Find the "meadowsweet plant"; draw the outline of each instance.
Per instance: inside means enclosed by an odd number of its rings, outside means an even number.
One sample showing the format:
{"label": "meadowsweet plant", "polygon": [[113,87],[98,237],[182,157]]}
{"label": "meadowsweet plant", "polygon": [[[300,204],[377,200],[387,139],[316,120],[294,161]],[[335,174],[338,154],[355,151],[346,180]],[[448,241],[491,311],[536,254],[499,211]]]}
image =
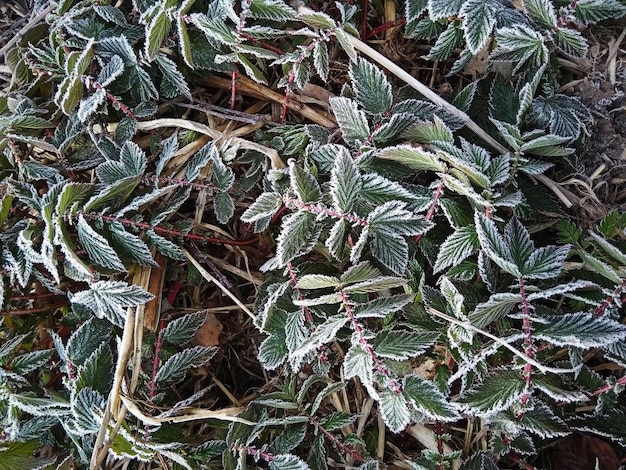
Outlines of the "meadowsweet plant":
{"label": "meadowsweet plant", "polygon": [[[438,61],[451,78],[460,74],[473,57],[487,56],[486,71],[458,88],[450,99],[432,102],[418,86],[404,86],[369,59],[377,54],[356,39],[357,5],[337,2],[331,12],[320,12],[281,0],[135,1],[129,5],[66,1],[51,6],[44,26],[32,29],[6,56],[14,74],[10,94],[0,98],[1,204],[0,262],[2,267],[0,344],[0,469],[113,466],[115,461],[169,462],[177,468],[221,468],[322,469],[341,464],[371,470],[394,464],[416,469],[483,469],[544,466],[546,444],[579,429],[622,445],[626,437],[624,297],[626,293],[626,218],[612,211],[591,230],[572,223],[544,185],[546,171],[572,161],[593,117],[577,98],[558,93],[558,56],[583,57],[588,50],[582,27],[626,14],[626,7],[614,0],[526,1],[515,5],[498,1],[406,1],[406,40],[432,41],[426,60]],[[218,267],[201,268],[211,250],[257,242],[269,239],[272,253],[260,268],[266,279],[251,296],[253,312],[239,301],[261,338],[256,355],[268,382],[243,404],[227,392],[234,406],[208,409],[217,393],[194,373],[224,359],[220,347],[199,345],[193,337],[207,318],[200,307],[149,324],[146,312],[158,312],[162,289],[147,281],[156,273],[181,282],[200,276],[228,290]],[[337,53],[349,63],[327,107],[336,128],[289,120],[290,101],[313,80],[327,81]],[[197,84],[209,81],[227,75],[232,86],[223,106],[199,108],[253,124],[254,137],[169,111],[175,105],[199,107]],[[272,82],[283,95],[275,127],[261,127],[259,118],[233,110],[241,101],[238,82],[245,75],[262,90]],[[417,442],[411,456],[386,452],[379,442],[392,442],[404,432]],[[170,288],[167,304],[175,304],[178,286]],[[593,367],[601,362],[612,364],[608,372]],[[59,450],[55,453],[34,452],[43,446]]]}

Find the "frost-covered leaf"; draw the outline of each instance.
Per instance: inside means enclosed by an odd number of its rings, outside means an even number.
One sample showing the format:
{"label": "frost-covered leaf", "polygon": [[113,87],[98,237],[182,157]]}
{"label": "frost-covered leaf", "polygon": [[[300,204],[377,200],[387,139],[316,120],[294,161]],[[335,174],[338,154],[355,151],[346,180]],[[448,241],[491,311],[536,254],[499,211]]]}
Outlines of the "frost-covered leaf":
{"label": "frost-covered leaf", "polygon": [[447,28],[439,37],[429,52],[424,58],[430,60],[440,60],[442,61],[448,59],[452,52],[462,44],[463,38],[463,31],[458,21],[454,21],[449,23]]}
{"label": "frost-covered leaf", "polygon": [[169,357],[165,363],[158,370],[155,380],[157,385],[162,388],[182,381],[185,377],[189,369],[201,366],[211,359],[218,350],[215,348],[199,346],[184,350]]}
{"label": "frost-covered leaf", "polygon": [[284,361],[287,356],[288,351],[284,336],[274,334],[269,336],[263,341],[259,347],[258,357],[260,362],[266,370],[273,370],[279,367]]}
{"label": "frost-covered leaf", "polygon": [[550,0],[524,0],[523,2],[524,10],[533,22],[542,29],[547,30],[557,29],[557,19],[554,7]]}
{"label": "frost-covered leaf", "polygon": [[439,336],[437,332],[418,332],[389,330],[378,334],[372,343],[375,353],[379,356],[391,359],[397,361],[405,360],[411,357],[416,357],[420,355],[427,349],[434,344]]}
{"label": "frost-covered leaf", "polygon": [[441,162],[438,156],[434,153],[428,151],[421,147],[416,147],[408,145],[401,145],[393,147],[386,147],[376,156],[379,158],[391,160],[401,163],[417,170],[422,170],[439,172],[447,170],[445,164]]}
{"label": "frost-covered leaf", "polygon": [[390,390],[386,390],[380,393],[379,406],[383,420],[387,426],[392,432],[397,433],[403,430],[410,423],[410,415],[406,398],[400,393]]}
{"label": "frost-covered leaf", "polygon": [[439,389],[435,383],[417,375],[406,375],[403,380],[403,393],[409,403],[410,403],[420,412],[433,419],[447,422],[454,421],[460,417],[455,409],[451,406],[447,398]]}
{"label": "frost-covered leaf", "polygon": [[580,32],[567,28],[560,27],[562,28],[557,28],[551,38],[555,45],[564,52],[564,53],[574,57],[581,58],[585,57],[588,50],[588,46],[587,42]]}
{"label": "frost-covered leaf", "polygon": [[465,39],[470,51],[474,54],[478,54],[486,44],[496,23],[496,12],[498,11],[500,4],[494,0],[468,0],[463,3],[459,14],[463,18],[462,23]]}
{"label": "frost-covered leaf", "polygon": [[152,230],[147,230],[146,235],[151,243],[159,252],[168,257],[172,259],[181,260],[186,260],[187,258],[184,253],[179,246],[167,239],[160,235],[159,235]]}
{"label": "frost-covered leaf", "polygon": [[320,420],[320,424],[328,431],[333,431],[348,426],[354,422],[357,417],[356,415],[343,412],[334,412]]}
{"label": "frost-covered leaf", "polygon": [[181,95],[191,100],[191,93],[184,77],[177,67],[176,64],[163,53],[158,53],[156,56],[156,64],[163,75],[161,87],[161,94],[166,98],[172,98]]}
{"label": "frost-covered leaf", "polygon": [[339,286],[340,282],[338,278],[333,276],[324,275],[318,274],[310,274],[299,277],[295,287],[299,289],[313,289],[328,288],[330,287],[335,288]]}
{"label": "frost-covered leaf", "polygon": [[310,470],[310,467],[300,458],[294,455],[290,454],[280,454],[275,456],[269,463],[269,470]]}
{"label": "frost-covered leaf", "polygon": [[[372,371],[374,364],[372,356],[359,344],[353,344],[346,353],[343,364],[344,377],[347,380],[353,377],[359,377],[368,391],[372,389],[373,379]],[[375,392],[372,398],[376,398],[377,394]]]}
{"label": "frost-covered leaf", "polygon": [[521,268],[523,276],[528,279],[545,279],[556,278],[560,273],[562,269],[564,261],[569,253],[571,245],[559,246],[551,246],[535,249]]}
{"label": "frost-covered leaf", "polygon": [[33,351],[19,355],[12,360],[10,367],[11,371],[17,374],[24,375],[43,366],[50,358],[55,351],[53,348],[48,350],[43,350]]}
{"label": "frost-covered leaf", "polygon": [[75,366],[81,366],[91,355],[96,350],[105,342],[110,338],[112,331],[111,325],[107,322],[92,317],[77,328],[74,331],[68,340],[67,345],[65,349],[67,358]]}
{"label": "frost-covered leaf", "polygon": [[359,58],[356,62],[352,62],[349,73],[353,90],[356,99],[366,112],[374,114],[381,114],[389,110],[393,102],[393,98],[391,85],[382,71],[371,63],[363,58]]}
{"label": "frost-covered leaf", "polygon": [[106,239],[92,228],[89,225],[81,214],[78,219],[77,226],[78,235],[81,243],[91,260],[103,267],[117,271],[125,272],[126,269],[115,251]]}
{"label": "frost-covered leaf", "polygon": [[356,201],[362,186],[362,181],[359,171],[347,149],[341,148],[342,149],[336,159],[335,164],[331,172],[330,187],[330,193],[336,208],[343,213],[350,212]]}
{"label": "frost-covered leaf", "polygon": [[79,391],[83,389],[88,388],[98,391],[103,394],[108,394],[113,380],[114,360],[110,346],[106,342],[102,342],[99,347],[95,349],[78,369],[76,384],[76,390]]}
{"label": "frost-covered leaf", "polygon": [[604,20],[612,18],[620,18],[626,14],[626,7],[616,0],[581,0],[575,3],[574,16],[585,25],[592,24]]}
{"label": "frost-covered leaf", "polygon": [[347,144],[352,146],[356,146],[366,140],[370,133],[369,125],[364,112],[358,109],[356,102],[348,98],[342,97],[331,97],[330,102],[331,108],[335,116],[343,137]]}
{"label": "frost-covered leaf", "polygon": [[111,236],[111,240],[114,246],[120,249],[135,262],[143,266],[157,266],[157,263],[153,260],[149,247],[139,237],[125,230],[121,223],[116,222],[109,225],[109,229]]}
{"label": "frost-covered leaf", "polygon": [[617,341],[623,340],[626,336],[626,326],[605,316],[599,317],[594,316],[590,313],[579,312],[579,313],[564,314],[556,316],[548,315],[542,315],[542,322],[535,326],[534,336],[539,339],[547,341],[559,346],[574,346],[584,349],[606,346]]}
{"label": "frost-covered leaf", "polygon": [[514,26],[501,28],[496,31],[496,41],[498,45],[490,57],[492,61],[503,61],[514,63],[513,73],[517,73],[523,67],[527,65],[531,67],[541,66],[547,62],[549,54],[541,35],[537,32],[524,25],[519,24]]}
{"label": "frost-covered leaf", "polygon": [[282,197],[280,193],[272,192],[267,192],[261,194],[245,211],[241,216],[241,220],[248,223],[255,222],[269,216],[273,216],[282,205]]}
{"label": "frost-covered leaf", "polygon": [[77,426],[80,432],[87,434],[95,433],[99,430],[106,402],[101,393],[90,388],[84,388],[78,392],[72,404],[72,411]]}
{"label": "frost-covered leaf", "polygon": [[441,244],[434,267],[434,272],[439,272],[450,266],[458,264],[466,258],[477,251],[480,245],[476,231],[473,226],[466,226],[457,230],[452,234]]}
{"label": "frost-covered leaf", "polygon": [[214,212],[217,220],[220,224],[224,224],[228,223],[234,214],[235,208],[235,204],[232,198],[229,193],[224,191],[220,191],[215,194],[213,204],[214,208]]}
{"label": "frost-covered leaf", "polygon": [[294,19],[297,13],[282,0],[251,0],[249,5],[251,17],[260,20],[269,20],[279,22],[286,22]]}
{"label": "frost-covered leaf", "polygon": [[462,395],[459,404],[464,411],[470,413],[475,413],[479,416],[489,416],[502,411],[506,409],[515,402],[518,401],[524,392],[526,385],[523,377],[521,371],[512,369],[500,369],[487,376],[483,381],[472,387]]}
{"label": "frost-covered leaf", "polygon": [[383,296],[368,302],[360,304],[356,304],[354,307],[354,313],[357,318],[383,318],[389,314],[398,311],[414,299],[415,295],[413,294],[398,294],[400,295]]}
{"label": "frost-covered leaf", "polygon": [[123,327],[126,313],[126,308],[140,305],[152,300],[153,295],[145,291],[138,286],[134,285],[129,285],[125,282],[121,281],[98,281],[91,284],[89,289],[75,293],[70,300],[73,303],[81,304],[93,311],[98,318],[106,318],[114,324]]}
{"label": "frost-covered leaf", "polygon": [[328,48],[325,42],[321,41],[314,46],[313,52],[313,57],[315,69],[322,80],[326,81],[328,77],[330,66],[330,62]]}
{"label": "frost-covered leaf", "polygon": [[292,189],[298,198],[302,203],[315,203],[319,201],[321,197],[321,191],[317,181],[313,175],[291,160],[289,163],[290,184]]}
{"label": "frost-covered leaf", "polygon": [[520,268],[516,265],[511,252],[504,239],[499,233],[497,227],[493,221],[477,211],[475,214],[475,220],[476,230],[481,247],[487,256],[505,271],[516,277],[521,277]]}
{"label": "frost-covered leaf", "polygon": [[145,52],[149,60],[154,60],[163,42],[170,32],[172,22],[166,10],[160,10],[153,18],[149,25],[146,26],[146,33]]}
{"label": "frost-covered leaf", "polygon": [[403,274],[407,269],[409,258],[409,251],[408,244],[402,236],[394,235],[387,233],[382,233],[374,236],[370,243],[373,256],[377,259],[384,265],[392,271],[398,274]]}
{"label": "frost-covered leaf", "polygon": [[277,256],[281,263],[283,265],[297,257],[307,253],[312,250],[319,238],[321,231],[321,226],[316,221],[316,216],[311,213],[303,211],[298,211],[285,218],[282,223],[281,232],[277,240],[277,246],[276,250]]}
{"label": "frost-covered leaf", "polygon": [[480,304],[468,315],[470,322],[474,325],[481,328],[486,326],[510,313],[517,304],[521,302],[521,297],[519,294],[509,293],[497,293],[492,295],[488,301]]}
{"label": "frost-covered leaf", "polygon": [[429,16],[432,20],[439,20],[458,15],[462,4],[464,0],[428,0],[427,4],[428,8]]}
{"label": "frost-covered leaf", "polygon": [[183,345],[191,340],[198,329],[205,321],[207,318],[207,313],[203,310],[188,314],[173,320],[168,323],[165,328],[160,331],[160,336],[163,340],[175,345]]}
{"label": "frost-covered leaf", "polygon": [[349,318],[344,314],[339,314],[330,317],[324,322],[316,327],[310,337],[306,339],[298,349],[291,354],[300,357],[329,342],[334,340],[339,330],[348,322]]}

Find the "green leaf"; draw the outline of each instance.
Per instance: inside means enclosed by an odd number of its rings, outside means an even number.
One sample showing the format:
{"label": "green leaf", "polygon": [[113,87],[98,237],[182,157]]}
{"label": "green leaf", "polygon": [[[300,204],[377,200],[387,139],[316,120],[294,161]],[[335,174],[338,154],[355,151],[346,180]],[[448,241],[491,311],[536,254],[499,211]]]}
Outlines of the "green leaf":
{"label": "green leaf", "polygon": [[616,246],[594,232],[590,232],[590,236],[593,244],[597,246],[614,260],[622,265],[622,266],[626,267],[626,253]]}
{"label": "green leaf", "polygon": [[310,172],[306,171],[292,160],[289,163],[290,184],[292,189],[302,203],[314,203],[319,202],[321,195],[321,191],[316,179]]}
{"label": "green leaf", "polygon": [[126,308],[138,306],[152,300],[153,295],[145,291],[138,286],[134,285],[129,285],[125,282],[121,281],[98,281],[91,284],[89,290],[81,291],[74,294],[70,299],[72,303],[81,304],[93,311],[97,318],[106,318],[114,324],[123,328],[126,314]]}
{"label": "green leaf", "polygon": [[458,229],[445,240],[440,246],[436,261],[433,267],[435,273],[440,272],[450,266],[456,265],[475,252],[479,249],[480,245],[475,227],[471,226],[466,226]]}
{"label": "green leaf", "polygon": [[482,328],[503,317],[509,314],[522,299],[519,294],[507,293],[496,293],[491,296],[487,302],[481,303],[468,316],[471,323],[477,327]]}
{"label": "green leaf", "polygon": [[93,93],[80,101],[80,104],[77,112],[77,116],[80,121],[84,123],[88,121],[98,110],[102,104],[106,102],[106,92],[101,89],[96,89]]}
{"label": "green leaf", "polygon": [[351,62],[350,67],[349,74],[353,91],[358,102],[366,111],[372,114],[380,114],[384,113],[390,109],[393,102],[392,88],[384,73],[377,67],[368,61],[362,58],[358,58],[356,62]]}
{"label": "green leaf", "polygon": [[334,431],[350,425],[356,420],[357,416],[353,414],[342,412],[333,412],[326,416],[320,420],[320,425],[328,431]]}
{"label": "green leaf", "polygon": [[177,32],[179,39],[179,48],[180,54],[184,61],[187,66],[193,69],[194,67],[194,62],[193,58],[191,41],[189,35],[185,22],[182,15],[176,17],[176,22]]}
{"label": "green leaf", "polygon": [[106,401],[102,395],[97,391],[85,387],[78,392],[72,404],[72,409],[77,430],[82,434],[94,434],[98,432],[101,424],[101,417],[104,413],[106,405]]}
{"label": "green leaf", "polygon": [[521,269],[523,277],[529,279],[549,279],[558,277],[563,267],[564,262],[568,255],[571,247],[569,244],[561,247],[551,246],[535,249],[524,264]]}
{"label": "green leaf", "polygon": [[415,296],[414,294],[401,294],[397,295],[382,296],[368,302],[354,305],[354,313],[357,318],[383,318],[391,313],[395,313],[413,300]]}
{"label": "green leaf", "polygon": [[155,230],[149,230],[145,233],[151,243],[159,252],[168,257],[172,259],[181,260],[188,260],[184,253],[179,246],[158,234],[153,231]]}
{"label": "green leaf", "polygon": [[503,238],[498,232],[497,228],[494,222],[486,217],[481,213],[477,211],[475,214],[475,219],[476,231],[482,248],[486,255],[505,271],[516,277],[521,277],[520,269],[516,264],[513,258],[511,251]]}
{"label": "green leaf", "polygon": [[171,321],[166,326],[159,334],[162,339],[174,345],[183,345],[191,340],[198,329],[207,320],[207,313],[203,310],[188,314]]}
{"label": "green leaf", "polygon": [[587,25],[611,18],[618,19],[626,14],[626,7],[622,4],[615,0],[581,0],[575,3],[574,16],[585,25]]}
{"label": "green leaf", "polygon": [[171,356],[158,370],[155,380],[158,387],[163,388],[170,385],[175,384],[183,380],[190,369],[203,365],[213,357],[218,350],[215,348],[199,346],[184,350]]}
{"label": "green leaf", "polygon": [[91,259],[100,266],[117,271],[125,272],[126,268],[115,251],[104,237],[92,229],[81,214],[78,219],[77,230],[80,242]]}
{"label": "green leaf", "polygon": [[623,340],[626,336],[626,326],[605,316],[599,317],[594,316],[590,313],[578,312],[579,313],[563,314],[558,316],[542,315],[542,323],[537,323],[534,328],[534,336],[539,339],[547,341],[559,346],[573,346],[585,349],[606,346],[612,343]]}
{"label": "green leaf", "polygon": [[103,342],[92,353],[85,361],[83,365],[79,367],[76,382],[76,391],[88,388],[98,391],[104,395],[108,395],[113,381],[114,365],[114,358],[110,347],[107,343]]}
{"label": "green leaf", "polygon": [[282,364],[287,356],[287,348],[284,336],[275,334],[269,336],[259,345],[258,358],[265,370],[274,370]]}
{"label": "green leaf", "polygon": [[434,21],[439,20],[458,15],[462,4],[464,0],[428,0],[427,4],[428,6],[429,17]]}
{"label": "green leaf", "polygon": [[[407,279],[401,277],[385,276],[380,276],[375,278],[374,278],[347,286],[343,290],[346,292],[350,292],[356,294],[363,294],[382,291],[391,288],[403,286],[407,284]],[[342,276],[342,282],[345,282],[343,278]]]}
{"label": "green leaf", "polygon": [[235,205],[233,200],[229,193],[224,191],[220,191],[215,194],[213,203],[214,207],[214,212],[216,216],[217,221],[222,224],[227,224],[234,214],[235,209]]}
{"label": "green leaf", "polygon": [[460,26],[460,22],[454,21],[449,23],[447,29],[441,34],[439,36],[437,40],[424,59],[431,60],[438,60],[442,61],[448,59],[454,50],[462,44],[463,38],[463,31]]}
{"label": "green leaf", "polygon": [[111,239],[113,246],[121,251],[139,265],[146,266],[158,266],[152,257],[149,247],[137,236],[126,231],[121,223],[115,222],[108,225],[111,235]]}
{"label": "green leaf", "polygon": [[435,343],[439,335],[437,332],[417,332],[407,331],[387,330],[377,334],[372,344],[376,355],[397,361],[401,361],[418,356]]}
{"label": "green leaf", "polygon": [[618,272],[614,268],[595,257],[581,250],[577,250],[577,254],[581,257],[584,263],[590,267],[594,271],[617,284],[621,284],[622,280]]}
{"label": "green leaf", "polygon": [[397,393],[394,391],[387,390],[380,393],[379,403],[379,407],[383,421],[392,432],[397,433],[403,430],[410,423],[410,415],[406,399],[401,393]]}
{"label": "green leaf", "polygon": [[463,18],[462,25],[465,39],[470,51],[475,55],[479,53],[486,44],[496,23],[496,14],[499,8],[500,4],[493,0],[469,0],[464,2],[459,14]]}
{"label": "green leaf", "polygon": [[309,470],[309,467],[303,460],[296,456],[291,454],[281,454],[275,456],[269,463],[269,470]]}
{"label": "green leaf", "polygon": [[272,192],[267,192],[261,194],[244,212],[241,216],[241,221],[249,223],[254,222],[264,218],[273,216],[280,208],[282,205],[282,197],[280,193]]}
{"label": "green leaf", "polygon": [[[552,410],[544,403],[537,400],[533,400],[532,405],[521,414],[508,410],[502,414],[507,417],[507,420],[510,424],[537,435],[544,439],[548,439],[566,435],[570,433],[568,427],[562,419],[556,416]],[[499,422],[499,416],[494,419]]]}
{"label": "green leaf", "polygon": [[451,405],[446,397],[432,381],[427,380],[420,376],[416,375],[406,375],[403,380],[403,393],[409,403],[410,403],[420,412],[432,419],[448,422],[457,420],[459,416],[455,409]]}
{"label": "green leaf", "polygon": [[523,5],[526,13],[534,23],[542,29],[547,30],[557,29],[557,31],[563,28],[557,28],[557,19],[554,7],[551,1],[547,0],[524,0]]}
{"label": "green leaf", "polygon": [[82,366],[95,350],[97,350],[104,342],[108,341],[111,335],[111,325],[105,321],[98,320],[92,317],[83,323],[77,328],[73,332],[68,340],[66,348],[66,354],[69,361],[75,366]]}
{"label": "green leaf", "polygon": [[163,76],[161,87],[161,94],[166,98],[174,98],[177,96],[181,95],[190,100],[192,99],[190,90],[183,75],[178,69],[175,63],[164,54],[159,52],[156,56],[156,63]]}
{"label": "green leaf", "polygon": [[296,16],[296,12],[281,0],[251,0],[249,5],[251,17],[260,20],[267,20],[279,22],[285,22],[293,20]]}
{"label": "green leaf", "polygon": [[518,24],[512,27],[499,28],[496,33],[496,41],[498,45],[491,56],[491,60],[496,61],[504,61],[514,63],[513,72],[515,74],[525,66],[532,67],[536,67],[544,65],[548,60],[549,55],[546,47],[540,34],[526,26]]}
{"label": "green leaf", "polygon": [[357,54],[355,49],[351,41],[348,33],[341,28],[335,28],[334,31],[335,37],[339,45],[346,53],[351,61],[357,60]]}
{"label": "green leaf", "polygon": [[[359,344],[353,344],[348,350],[345,355],[343,365],[344,376],[345,380],[355,377],[359,377],[363,384],[369,391],[372,387],[373,381],[373,376],[372,371],[374,364],[372,356]],[[369,393],[374,398],[376,394]]]}
{"label": "green leaf", "polygon": [[347,238],[351,231],[351,226],[349,222],[343,219],[341,219],[336,221],[329,233],[327,238],[325,244],[332,256],[339,261],[343,261],[347,254],[349,247],[346,242]]}
{"label": "green leaf", "polygon": [[10,366],[11,371],[17,374],[24,375],[43,366],[50,358],[55,351],[53,348],[48,350],[41,350],[25,353],[18,356],[13,359]]}
{"label": "green leaf", "polygon": [[336,27],[335,21],[331,17],[325,13],[321,12],[316,12],[308,9],[298,14],[298,19],[301,21],[314,28],[325,29],[332,29]]}
{"label": "green leaf", "polygon": [[321,231],[320,225],[316,223],[316,216],[310,212],[300,211],[292,214],[284,219],[282,225],[280,234],[277,240],[276,254],[282,265],[286,265],[290,261],[312,250],[319,238]]}
{"label": "green leaf", "polygon": [[437,154],[425,150],[421,147],[416,147],[408,145],[401,145],[393,147],[387,147],[377,154],[377,158],[392,160],[408,166],[416,170],[422,170],[438,172],[442,172],[446,171],[446,166],[440,160]]}
{"label": "green leaf", "polygon": [[292,356],[301,357],[323,345],[334,340],[338,332],[350,319],[344,314],[339,314],[330,317],[323,323],[317,326],[309,338],[307,338],[297,350],[292,352]]}
{"label": "green leaf", "polygon": [[331,97],[330,102],[331,108],[335,116],[343,137],[347,144],[351,146],[358,146],[369,137],[370,133],[369,125],[364,112],[358,109],[356,102],[348,98],[342,97]]}
{"label": "green leaf", "polygon": [[515,402],[519,400],[526,388],[526,384],[521,371],[512,369],[501,369],[495,371],[481,382],[467,391],[461,396],[459,404],[465,412],[475,414],[482,417],[486,417],[505,410]]}
{"label": "green leaf", "polygon": [[330,62],[328,48],[325,42],[319,41],[315,46],[313,50],[313,57],[314,65],[315,69],[320,77],[324,82],[327,80],[330,68]]}
{"label": "green leaf", "polygon": [[463,463],[460,470],[498,470],[498,466],[494,461],[492,456],[488,452],[484,451],[481,451],[474,453],[466,460]]}
{"label": "green leaf", "polygon": [[555,45],[564,52],[564,53],[577,58],[583,58],[587,55],[588,47],[587,42],[580,32],[570,29],[561,27],[557,29],[551,38]]}
{"label": "green leaf", "polygon": [[55,460],[41,457],[32,457],[41,445],[40,439],[34,439],[24,442],[15,442],[3,441],[0,445],[0,455],[2,455],[2,459],[0,459],[0,470],[30,470],[38,468],[43,468],[54,463]]}
{"label": "green leaf", "polygon": [[345,214],[351,211],[356,201],[362,186],[362,180],[358,169],[351,156],[347,150],[342,147],[335,161],[335,164],[331,172],[330,187],[330,193],[336,209]]}
{"label": "green leaf", "polygon": [[373,256],[392,271],[398,274],[404,274],[407,268],[409,259],[409,251],[408,244],[403,237],[389,233],[382,233],[374,236],[370,243]]}
{"label": "green leaf", "polygon": [[297,282],[294,288],[303,289],[313,289],[328,288],[330,287],[335,288],[339,286],[340,282],[337,277],[318,274],[312,274],[299,277]]}
{"label": "green leaf", "polygon": [[169,34],[172,21],[166,10],[161,10],[155,15],[150,24],[146,26],[146,31],[145,35],[146,39],[145,46],[145,53],[149,60],[151,61],[155,59],[160,49],[163,42]]}

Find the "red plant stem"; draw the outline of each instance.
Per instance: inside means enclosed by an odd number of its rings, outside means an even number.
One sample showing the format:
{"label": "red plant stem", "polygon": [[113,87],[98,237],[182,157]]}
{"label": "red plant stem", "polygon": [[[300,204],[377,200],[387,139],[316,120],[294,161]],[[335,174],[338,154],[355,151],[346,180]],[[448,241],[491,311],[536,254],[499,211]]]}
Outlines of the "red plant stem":
{"label": "red plant stem", "polygon": [[173,305],[174,302],[176,297],[182,286],[182,282],[178,281],[174,285],[170,291],[167,300],[170,305]]}
{"label": "red plant stem", "polygon": [[389,22],[377,27],[367,33],[366,39],[373,37],[387,30],[395,27],[402,26],[407,23],[405,17],[397,20]]}
{"label": "red plant stem", "polygon": [[363,13],[361,25],[361,37],[363,38],[367,38],[369,37],[368,33],[367,18],[369,7],[369,1],[367,0],[363,0],[363,9],[362,11]]}
{"label": "red plant stem", "polygon": [[44,312],[67,306],[70,304],[66,301],[62,302],[45,306],[29,308],[10,310],[4,310],[0,311],[0,315],[10,316],[17,315],[25,315]]}
{"label": "red plant stem", "polygon": [[365,460],[362,455],[342,442],[333,434],[327,430],[313,417],[309,416],[310,423],[314,425],[317,429],[321,431],[324,436],[335,445],[342,450],[347,454],[354,458],[358,463],[363,463]]}
{"label": "red plant stem", "polygon": [[444,463],[444,450],[443,441],[441,437],[442,431],[442,426],[441,421],[437,420],[435,424],[435,429],[437,444],[437,448],[439,455],[439,463],[436,470],[446,470]]}
{"label": "red plant stem", "polygon": [[153,230],[156,232],[174,236],[178,236],[187,239],[219,244],[238,246],[242,246],[254,244],[258,241],[258,236],[247,240],[236,240],[220,239],[212,237],[207,237],[195,234],[185,234],[179,231],[162,227],[152,225],[148,223],[144,222],[135,221],[131,219],[122,218],[94,213],[76,213],[75,216],[82,215],[86,218],[94,220],[102,220],[108,222],[118,222],[127,226],[134,226],[138,228],[149,230]]}
{"label": "red plant stem", "polygon": [[273,52],[277,54],[278,55],[282,55],[285,53],[282,50],[258,39],[246,33],[241,32],[240,35],[245,38],[258,44],[264,48]]}
{"label": "red plant stem", "polygon": [[400,394],[402,393],[402,388],[400,384],[397,380],[393,378],[391,373],[387,366],[382,362],[365,336],[362,325],[358,322],[348,296],[343,289],[340,292],[343,306],[348,316],[353,329],[357,335],[359,343],[371,358],[377,371],[382,375],[387,378],[389,382],[389,386],[395,393]]}
{"label": "red plant stem", "polygon": [[[605,385],[595,390],[592,394],[592,396],[596,396],[610,391],[614,389],[614,385]],[[626,385],[626,376],[622,376],[617,380],[615,385],[622,385]]]}
{"label": "red plant stem", "polygon": [[186,186],[196,189],[218,190],[216,186],[199,182],[195,182],[187,180],[168,177],[162,177],[146,176],[141,178],[141,183],[148,184],[157,181],[162,183],[179,185]]}
{"label": "red plant stem", "polygon": [[[289,274],[290,278],[290,282],[294,290],[298,296],[298,300],[303,300],[304,296],[299,288],[296,287],[297,283],[297,278],[291,262],[287,262],[287,267]],[[302,306],[302,310],[305,316],[306,320],[309,325],[313,325],[313,319],[310,311],[307,306]]]}
{"label": "red plant stem", "polygon": [[366,227],[370,224],[366,220],[352,214],[343,214],[331,209],[325,208],[312,204],[304,203],[294,198],[288,198],[285,202],[294,206],[299,209],[304,209],[315,214],[319,215],[323,214],[334,219],[344,219],[351,223],[357,224]]}
{"label": "red plant stem", "polygon": [[607,308],[613,303],[616,298],[621,298],[622,294],[626,288],[626,280],[623,280],[621,284],[615,289],[615,291],[604,300],[601,305],[594,309],[593,316],[598,317],[603,316]]}
{"label": "red plant stem", "polygon": [[267,462],[271,462],[275,460],[275,456],[272,454],[258,450],[253,446],[239,446],[237,449],[245,450],[248,455],[251,455],[261,459]]}
{"label": "red plant stem", "polygon": [[235,108],[237,92],[237,72],[235,69],[232,73],[231,82],[231,93],[230,108],[234,110]]}
{"label": "red plant stem", "polygon": [[165,325],[165,320],[161,320],[159,324],[159,331],[156,342],[155,347],[152,372],[149,387],[149,393],[150,403],[156,395],[156,377],[158,369],[159,359],[159,354],[162,348],[163,341],[161,333]]}
{"label": "red plant stem", "polygon": [[123,103],[119,100],[113,94],[108,91],[100,84],[91,78],[87,76],[82,76],[83,81],[87,87],[92,87],[96,89],[101,90],[105,92],[108,99],[119,107],[122,112],[131,118],[136,119],[136,117],[130,109]]}
{"label": "red plant stem", "polygon": [[[434,218],[435,212],[438,205],[440,199],[443,194],[444,182],[441,178],[433,196],[433,199],[429,208],[425,216],[425,219],[430,221]],[[415,237],[414,240],[416,243],[420,241],[423,235],[421,234]]]}

